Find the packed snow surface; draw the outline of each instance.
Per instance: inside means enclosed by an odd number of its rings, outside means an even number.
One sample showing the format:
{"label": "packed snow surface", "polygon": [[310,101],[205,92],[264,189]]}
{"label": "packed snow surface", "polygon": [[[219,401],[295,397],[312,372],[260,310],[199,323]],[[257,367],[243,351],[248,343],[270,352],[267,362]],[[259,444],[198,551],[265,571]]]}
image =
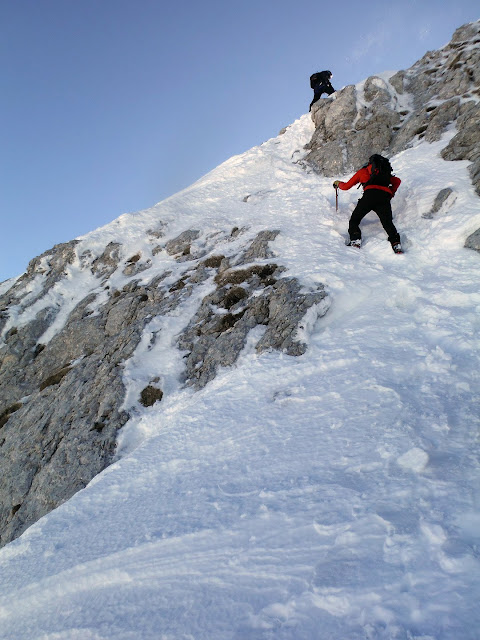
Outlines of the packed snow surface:
{"label": "packed snow surface", "polygon": [[[112,240],[123,242],[125,251],[143,249],[144,232],[160,220],[168,222],[171,237],[188,228],[212,232],[238,225],[253,236],[261,229],[281,230],[271,247],[280,263],[307,288],[324,282],[331,305],[324,318],[307,317],[299,332],[309,347],[301,358],[274,352],[258,355],[254,348],[261,329],[253,330],[239,361],[199,392],[180,386],[182,359],[173,341],[192,313],[155,320],[149,330],[161,333],[153,355],[146,350],[147,335],[125,368],[126,406],[132,406],[143,384],[155,372],[163,374],[166,391],[163,402],[135,413],[120,435],[118,461],[67,502],[0,551],[0,638],[11,640],[343,640],[359,639],[474,640],[480,638],[480,515],[479,404],[480,254],[463,248],[465,238],[480,226],[480,207],[467,173],[468,162],[444,162],[439,155],[454,131],[435,144],[419,143],[390,160],[402,184],[393,202],[394,218],[407,253],[395,256],[374,213],[362,222],[364,245],[360,251],[344,245],[349,215],[360,192],[341,192],[338,213],[331,179],[304,170],[299,162],[314,128],[307,114],[282,135],[228,161],[183,192],[145,212],[125,216],[81,239],[82,247],[103,247]],[[425,218],[439,190],[450,186],[455,194],[432,219]],[[73,264],[70,280],[75,286],[71,295],[84,295],[86,280]]]}

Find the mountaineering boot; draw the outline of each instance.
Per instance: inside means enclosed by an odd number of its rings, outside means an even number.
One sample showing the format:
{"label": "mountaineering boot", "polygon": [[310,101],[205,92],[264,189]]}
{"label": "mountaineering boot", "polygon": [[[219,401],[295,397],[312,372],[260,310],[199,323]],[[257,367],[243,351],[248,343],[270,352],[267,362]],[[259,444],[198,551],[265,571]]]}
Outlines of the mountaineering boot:
{"label": "mountaineering boot", "polygon": [[346,246],[351,246],[359,249],[360,247],[361,249],[361,240],[359,239],[355,240],[349,240],[346,244],[348,245]]}
{"label": "mountaineering boot", "polygon": [[400,242],[396,242],[398,243],[393,243],[392,246],[393,251],[398,254],[403,254],[403,250]]}

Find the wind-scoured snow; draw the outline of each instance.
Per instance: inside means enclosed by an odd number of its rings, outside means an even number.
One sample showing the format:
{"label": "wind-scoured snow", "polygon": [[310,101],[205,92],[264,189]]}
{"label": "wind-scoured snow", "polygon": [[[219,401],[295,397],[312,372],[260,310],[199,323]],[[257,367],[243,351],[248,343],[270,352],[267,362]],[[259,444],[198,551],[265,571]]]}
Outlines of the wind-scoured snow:
{"label": "wind-scoured snow", "polygon": [[[395,256],[374,213],[362,222],[364,245],[360,251],[344,246],[348,219],[360,192],[340,192],[337,213],[332,180],[304,170],[299,160],[314,128],[307,114],[280,136],[226,162],[189,188],[143,213],[126,215],[80,239],[76,254],[120,241],[125,258],[139,251],[146,260],[152,249],[144,237],[160,221],[168,223],[168,239],[187,229],[201,229],[200,244],[219,231],[217,249],[221,251],[223,231],[237,225],[253,237],[261,229],[281,230],[271,247],[278,261],[307,288],[322,282],[329,293],[330,309],[323,318],[307,317],[300,330],[309,347],[303,357],[254,352],[261,328],[254,329],[239,360],[199,392],[181,387],[182,356],[174,341],[192,312],[152,320],[133,358],[125,364],[126,406],[131,407],[140,390],[154,373],[164,374],[165,398],[149,409],[138,408],[119,436],[119,459],[88,486],[0,551],[0,638],[7,640],[391,640],[476,640],[479,636],[480,564],[479,455],[480,339],[480,254],[462,247],[467,236],[480,227],[480,206],[467,173],[468,162],[445,162],[439,154],[455,131],[433,144],[420,143],[390,159],[402,185],[393,201],[394,217],[407,253]],[[455,194],[433,218],[425,219],[439,190],[450,186]],[[175,261],[161,253],[151,268],[135,277],[149,279]],[[194,306],[208,290],[209,281],[187,304]],[[159,335],[152,350],[150,336]]]}

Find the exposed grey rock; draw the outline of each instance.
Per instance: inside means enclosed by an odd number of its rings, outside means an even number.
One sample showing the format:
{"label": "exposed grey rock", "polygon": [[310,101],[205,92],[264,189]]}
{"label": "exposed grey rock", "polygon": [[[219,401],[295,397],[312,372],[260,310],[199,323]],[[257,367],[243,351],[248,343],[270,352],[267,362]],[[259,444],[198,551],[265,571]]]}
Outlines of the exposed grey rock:
{"label": "exposed grey rock", "polygon": [[391,93],[387,84],[383,79],[376,76],[372,76],[366,79],[364,87],[364,97],[366,101],[377,106],[382,105],[388,105],[391,101]]}
{"label": "exposed grey rock", "polygon": [[[108,301],[92,316],[89,307],[95,300],[95,294],[88,295],[74,308],[62,330],[43,346],[36,342],[50,324],[53,311],[47,308],[40,312],[31,323],[8,331],[0,351],[0,493],[0,542],[5,544],[21,533],[30,525],[83,487],[112,461],[118,431],[128,419],[128,414],[120,410],[124,395],[121,364],[131,357],[140,340],[144,326],[156,314],[168,313],[193,290],[193,283],[181,291],[171,293],[161,286],[162,277],[157,277],[147,286],[140,286],[132,280],[122,291],[113,291]],[[195,276],[198,282],[205,276],[203,266]],[[115,249],[112,245],[100,263],[106,264],[105,256]],[[36,271],[32,268],[30,278],[36,277]],[[63,269],[57,264],[59,274]],[[116,262],[110,262],[110,270]]]}
{"label": "exposed grey rock", "polygon": [[389,83],[393,86],[397,93],[397,94],[402,95],[404,94],[404,89],[405,71],[401,70],[395,74],[389,79]]}
{"label": "exposed grey rock", "polygon": [[246,229],[244,228],[241,229],[237,227],[235,227],[231,230],[230,237],[232,240],[236,238],[240,235],[245,232]]}
{"label": "exposed grey rock", "polygon": [[458,133],[452,139],[442,152],[442,157],[447,160],[470,160],[472,163],[469,169],[476,191],[480,196],[480,105],[472,103],[462,104],[457,122]]}
{"label": "exposed grey rock", "polygon": [[[214,378],[219,368],[233,365],[244,347],[249,331],[259,325],[265,325],[266,330],[256,347],[259,352],[269,349],[281,350],[290,355],[302,355],[307,347],[296,338],[299,322],[310,307],[321,302],[327,296],[322,285],[314,293],[303,293],[297,280],[293,278],[279,278],[283,269],[272,263],[265,265],[253,265],[242,269],[234,268],[225,271],[216,277],[217,289],[203,299],[201,306],[186,329],[179,338],[179,348],[186,351],[186,362],[185,381],[196,388],[201,388]],[[318,313],[324,316],[326,308]]]}
{"label": "exposed grey rock", "polygon": [[469,248],[477,251],[480,252],[480,229],[476,231],[467,238],[464,247]]}
{"label": "exposed grey rock", "polygon": [[[31,260],[25,273],[16,280],[13,285],[0,299],[0,310],[5,309],[12,305],[21,304],[23,308],[30,307],[48,292],[66,274],[68,267],[74,260],[76,256],[75,248],[79,241],[74,240],[69,242],[56,245],[50,250]],[[7,319],[7,313],[0,312],[0,332],[4,329]],[[48,311],[48,320],[53,321],[56,310]],[[32,291],[38,292],[32,295]]]}
{"label": "exposed grey rock", "polygon": [[274,255],[267,244],[276,238],[279,233],[279,230],[265,230],[260,232],[252,242],[248,249],[243,254],[237,264],[243,264],[251,262],[258,259],[268,259]]}
{"label": "exposed grey rock", "polygon": [[312,107],[311,115],[317,129],[322,129],[323,136],[327,139],[333,139],[352,126],[353,122],[357,115],[356,96],[356,91],[355,86],[349,85],[342,90],[336,93],[335,97],[317,101]]}
{"label": "exposed grey rock", "polygon": [[375,152],[386,153],[391,142],[394,128],[399,122],[399,115],[395,112],[390,110],[384,106],[380,106],[374,109],[373,113],[369,112],[361,117],[356,124],[355,132],[352,132],[347,135],[347,150],[346,162],[344,166],[345,170],[353,170],[357,167],[363,166],[367,159]]}
{"label": "exposed grey rock", "polygon": [[311,152],[305,158],[305,162],[311,166],[314,170],[323,175],[328,176],[334,176],[341,175],[350,169],[346,162],[346,147],[344,141],[330,141],[323,139],[319,144],[315,133],[311,142]]}
{"label": "exposed grey rock", "polygon": [[[434,142],[440,139],[449,124],[457,120],[460,112],[460,101],[456,97],[441,104],[437,107],[427,107],[426,112],[426,127],[424,135],[426,142]],[[421,133],[419,137],[423,137]]]}
{"label": "exposed grey rock", "polygon": [[348,144],[345,138],[345,134],[352,129],[354,121],[357,115],[356,100],[356,88],[352,85],[338,92],[335,99],[331,98],[317,101],[312,107],[311,115],[316,127],[314,135],[307,147],[311,151],[305,158],[306,162],[312,165],[317,171],[330,176],[341,173],[346,163],[346,156]]}
{"label": "exposed grey rock", "polygon": [[383,79],[373,76],[365,82],[363,101],[365,105],[360,108],[356,88],[351,85],[336,93],[336,99],[319,101],[312,106],[312,118],[316,126],[312,139],[306,148],[311,151],[304,160],[321,174],[328,176],[341,175],[360,167],[371,154],[384,152],[390,145],[395,127],[400,121],[400,116],[390,105],[392,98],[388,85]]}
{"label": "exposed grey rock", "polygon": [[168,254],[171,255],[176,255],[181,254],[190,253],[191,243],[199,237],[200,233],[198,230],[188,230],[183,232],[175,238],[167,242],[165,247]]}
{"label": "exposed grey rock", "polygon": [[418,136],[418,139],[424,139],[428,142],[433,142],[440,139],[449,124],[457,119],[460,109],[460,101],[456,98],[443,103],[438,106],[430,106],[419,110],[412,114],[405,123],[399,130],[391,144],[389,152],[395,154],[407,148],[412,141]]}
{"label": "exposed grey rock", "polygon": [[422,216],[424,218],[433,218],[436,213],[438,213],[453,192],[453,188],[448,187],[439,191],[431,208],[430,211]]}
{"label": "exposed grey rock", "polygon": [[[456,30],[450,43],[440,50],[427,52],[424,57],[414,64],[406,74],[406,90],[414,96],[415,108],[421,108],[431,99],[446,100],[466,94],[473,90],[478,89],[478,68],[480,57],[480,51],[478,45],[478,22],[465,25]],[[477,39],[477,46],[474,46]]]}
{"label": "exposed grey rock", "polygon": [[20,534],[25,528],[82,488],[112,460],[117,430],[126,422],[127,416],[117,410],[123,398],[123,388],[113,365],[105,363],[98,356],[87,358],[74,367],[62,367],[57,373],[57,380],[53,375],[47,385],[33,390],[21,408],[11,415],[0,432],[2,444],[0,451],[2,474],[0,481],[0,517],[2,525],[1,539],[2,545]]}
{"label": "exposed grey rock", "polygon": [[120,260],[120,249],[121,245],[118,243],[110,242],[106,247],[102,254],[92,262],[91,271],[96,275],[103,279],[107,279],[117,270]]}
{"label": "exposed grey rock", "polygon": [[137,275],[142,272],[150,268],[152,264],[151,260],[141,261],[141,254],[136,254],[126,261],[127,263],[122,273],[127,276],[132,276]]}
{"label": "exposed grey rock", "polygon": [[[306,345],[298,340],[296,335],[301,321],[309,309],[314,305],[318,305],[326,296],[323,286],[319,286],[317,291],[309,293],[302,293],[300,284],[296,278],[284,278],[279,280],[272,286],[272,290],[268,298],[268,317],[267,328],[263,336],[257,344],[256,348],[259,353],[269,349],[275,349],[294,356],[302,355],[306,350]],[[327,310],[326,305],[322,310],[318,310],[318,317],[323,316]]]}

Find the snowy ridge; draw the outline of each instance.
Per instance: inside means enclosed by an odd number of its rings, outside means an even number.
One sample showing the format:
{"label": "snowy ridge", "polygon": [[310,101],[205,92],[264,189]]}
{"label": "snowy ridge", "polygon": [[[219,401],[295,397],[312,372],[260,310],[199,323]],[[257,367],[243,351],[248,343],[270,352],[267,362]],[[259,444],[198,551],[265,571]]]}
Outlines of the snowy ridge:
{"label": "snowy ridge", "polygon": [[[282,263],[305,283],[325,282],[333,303],[328,315],[311,328],[308,353],[298,359],[275,353],[256,355],[253,334],[236,366],[225,370],[200,393],[174,386],[163,401],[134,417],[121,432],[121,452],[131,451],[70,500],[1,551],[0,637],[21,639],[202,638],[317,638],[319,629],[330,638],[475,638],[478,625],[478,513],[474,490],[479,480],[476,401],[479,391],[478,253],[462,248],[466,235],[480,225],[479,203],[468,178],[466,162],[448,163],[438,156],[453,130],[440,143],[416,145],[391,160],[403,184],[394,202],[396,221],[408,252],[404,257],[394,256],[375,217],[365,220],[362,252],[346,249],[343,240],[350,210],[357,194],[341,194],[340,211],[336,214],[331,180],[303,172],[290,158],[312,130],[306,115],[279,137],[228,162],[181,194],[139,215],[127,216],[82,239],[75,251],[121,239],[124,257],[139,250],[150,259],[143,237],[158,218],[171,226],[167,238],[186,228],[202,228],[199,249],[207,235],[231,225],[281,229],[272,247]],[[156,368],[145,353],[146,336],[124,371],[127,387]],[[422,218],[440,187],[453,185],[458,199],[433,221]],[[172,381],[176,376],[171,344],[163,344],[153,356],[159,367],[172,362]],[[134,277],[152,277],[146,270]]]}
{"label": "snowy ridge", "polygon": [[[0,551],[0,639],[5,640],[315,640],[320,637],[335,640],[478,640],[480,569],[479,453],[480,331],[479,253],[464,248],[465,239],[480,227],[480,211],[466,160],[448,163],[441,154],[457,133],[455,122],[433,143],[415,135],[410,146],[389,158],[402,184],[393,202],[394,218],[407,254],[393,255],[377,217],[371,213],[362,224],[364,242],[361,251],[344,247],[348,218],[359,194],[356,190],[341,193],[337,213],[332,179],[304,170],[305,145],[313,135],[312,119],[306,114],[277,137],[226,162],[190,187],[146,211],[127,215],[81,238],[64,250],[68,258],[55,279],[45,267],[48,255],[33,263],[33,280],[15,280],[3,335],[7,342],[42,310],[54,314],[36,346],[55,343],[76,301],[85,300],[85,317],[94,320],[121,290],[131,295],[154,282],[178,295],[179,304],[147,319],[137,344],[122,363],[123,407],[131,415],[119,435],[116,461],[71,498]],[[183,299],[177,291],[199,261],[220,255],[237,259],[265,229],[280,232],[267,245],[273,256],[255,259],[257,267],[275,261],[309,293],[324,284],[329,297],[308,310],[296,332],[309,348],[297,358],[280,351],[256,352],[265,326],[252,328],[235,364],[219,368],[216,377],[197,392],[183,383],[184,358],[176,340],[216,281],[209,271]],[[157,375],[165,396],[147,408],[138,404],[139,391]],[[188,252],[169,252],[167,246],[189,231]],[[448,186],[453,192],[437,212],[430,214],[437,193]],[[107,324],[112,340],[123,312],[113,308]],[[412,104],[411,95],[402,94],[398,110]],[[395,99],[384,73],[380,85]],[[141,304],[137,298],[127,299],[135,311]],[[356,87],[361,101],[365,82]]]}
{"label": "snowy ridge", "polygon": [[[109,279],[108,288],[118,290],[134,279],[141,284],[149,282],[154,274],[162,275],[169,267],[175,269],[166,282],[174,283],[189,267],[188,263],[177,264],[172,256],[163,253],[155,257],[151,252],[160,242],[164,245],[187,228],[202,228],[202,234],[191,246],[192,256],[225,250],[222,236],[227,245],[228,253],[235,253],[266,226],[251,205],[271,194],[287,190],[288,186],[269,175],[269,169],[276,160],[277,172],[291,171],[291,155],[301,158],[303,145],[307,143],[313,131],[313,125],[306,115],[283,135],[245,153],[230,159],[188,188],[145,211],[123,215],[111,223],[77,239],[74,262],[68,267],[65,279],[59,280],[44,296],[48,254],[39,261],[34,281],[28,283],[28,291],[22,290],[15,294],[20,304],[8,307],[9,317],[2,331],[2,339],[13,326],[18,328],[27,324],[43,309],[50,307],[62,309],[62,316],[38,342],[46,343],[59,331],[72,308],[88,293],[97,294],[96,305],[102,305],[105,300],[104,284],[88,270],[110,242],[120,244],[120,267],[132,256],[141,253],[143,263],[149,263],[154,269],[125,276],[119,267]],[[234,242],[230,236],[232,227],[241,225],[249,234]],[[296,174],[299,180],[303,173],[299,166]],[[154,232],[160,226],[161,236]],[[78,287],[82,279],[86,283]],[[242,201],[247,198],[248,206]],[[248,171],[254,166],[256,171]]]}

